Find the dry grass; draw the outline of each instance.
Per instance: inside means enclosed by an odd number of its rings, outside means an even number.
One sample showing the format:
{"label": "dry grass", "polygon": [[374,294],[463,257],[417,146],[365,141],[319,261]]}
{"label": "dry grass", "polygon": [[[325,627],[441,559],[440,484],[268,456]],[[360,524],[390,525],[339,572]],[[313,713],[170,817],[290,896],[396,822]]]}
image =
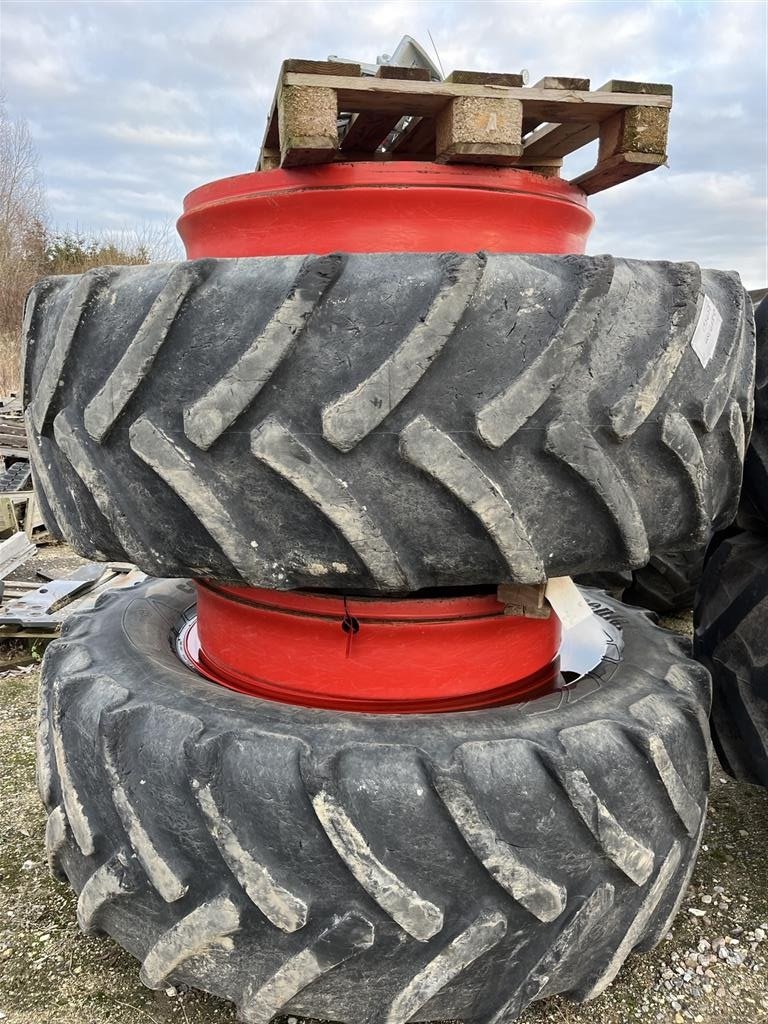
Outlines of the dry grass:
{"label": "dry grass", "polygon": [[6,396],[10,393],[19,390],[21,382],[20,377],[20,342],[18,336],[14,333],[2,332],[0,336],[0,397]]}

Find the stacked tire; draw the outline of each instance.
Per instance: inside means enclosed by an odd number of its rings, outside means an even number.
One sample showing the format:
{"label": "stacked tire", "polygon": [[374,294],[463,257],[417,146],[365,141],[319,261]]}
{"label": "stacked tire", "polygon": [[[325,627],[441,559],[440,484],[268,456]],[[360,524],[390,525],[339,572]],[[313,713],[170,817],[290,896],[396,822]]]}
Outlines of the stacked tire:
{"label": "stacked tire", "polygon": [[[754,352],[750,306],[736,276],[677,264],[580,257],[403,254],[201,261],[100,271],[42,282],[28,302],[25,388],[31,459],[50,526],[87,558],[132,560],[156,579],[102,599],[93,612],[74,617],[46,654],[41,695],[38,769],[52,867],[76,888],[81,927],[106,932],[142,961],[141,978],[153,988],[183,982],[234,1000],[244,1021],[265,1023],[278,1014],[399,1024],[415,1019],[508,1020],[545,995],[593,998],[613,980],[629,952],[652,947],[668,931],[690,876],[703,829],[709,781],[710,675],[645,614],[594,591],[582,591],[605,629],[605,655],[591,671],[539,700],[470,712],[372,715],[293,706],[235,694],[200,677],[176,656],[175,637],[195,605],[187,576],[276,589],[307,588],[402,597],[433,589],[540,583],[550,576],[630,571],[699,543],[732,521],[738,505],[745,441],[752,423]],[[699,330],[703,302],[715,309],[722,323],[714,343],[702,348]]]}
{"label": "stacked tire", "polygon": [[737,779],[768,787],[768,302],[764,298],[756,311],[757,362],[754,427],[745,462],[744,486],[738,520],[741,531],[721,543],[708,561],[695,607],[695,653],[712,674],[714,689],[712,720],[714,743],[723,766]]}

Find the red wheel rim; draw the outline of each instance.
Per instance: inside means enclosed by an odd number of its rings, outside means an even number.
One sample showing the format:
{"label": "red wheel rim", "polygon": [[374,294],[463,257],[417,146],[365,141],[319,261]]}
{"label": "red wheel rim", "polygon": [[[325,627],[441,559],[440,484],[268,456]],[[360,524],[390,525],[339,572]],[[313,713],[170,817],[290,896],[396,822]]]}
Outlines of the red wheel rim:
{"label": "red wheel rim", "polygon": [[345,710],[394,714],[468,710],[527,700],[555,690],[559,677],[560,622],[553,612],[547,620],[507,616],[493,593],[445,598],[366,599],[301,592],[279,592],[198,582],[197,618],[183,636],[184,658],[205,676],[239,692],[285,703]]}
{"label": "red wheel rim", "polygon": [[583,192],[564,181],[521,170],[487,167],[442,166],[432,163],[399,161],[339,164],[251,173],[222,179],[199,187],[186,197],[178,228],[189,258],[267,256],[335,252],[498,252],[583,253],[594,220]]}

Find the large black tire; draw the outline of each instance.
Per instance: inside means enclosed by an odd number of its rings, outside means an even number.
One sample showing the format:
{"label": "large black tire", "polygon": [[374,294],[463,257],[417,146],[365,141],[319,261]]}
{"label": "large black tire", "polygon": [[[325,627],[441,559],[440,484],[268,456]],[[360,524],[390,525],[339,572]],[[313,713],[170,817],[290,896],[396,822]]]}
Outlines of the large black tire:
{"label": "large black tire", "polygon": [[581,585],[606,589],[630,605],[645,608],[664,615],[670,615],[693,607],[696,589],[702,575],[706,546],[702,545],[693,551],[651,557],[649,564],[631,573],[594,573],[580,574],[576,581]]}
{"label": "large black tire", "polygon": [[744,533],[723,541],[708,561],[698,594],[694,617],[694,653],[711,672],[714,685],[712,720],[714,741],[723,766],[738,779],[768,787],[768,540],[765,536]]}
{"label": "large black tire", "polygon": [[744,528],[768,533],[768,296],[761,301],[755,312],[756,342],[757,355],[756,364],[754,427],[745,460],[743,493],[738,518]]}
{"label": "large black tire", "polygon": [[705,669],[686,657],[674,636],[653,626],[647,616],[590,593],[612,642],[601,665],[569,689],[527,704],[448,714],[386,716],[314,710],[244,697],[201,679],[176,658],[170,637],[194,601],[191,586],[181,581],[154,581],[100,599],[94,612],[73,617],[47,651],[42,672],[39,785],[48,810],[47,844],[51,863],[79,891],[78,916],[84,930],[102,929],[142,961],[141,978],[151,987],[184,982],[236,1001],[244,1021],[265,1024],[277,1012],[363,1024],[438,1019],[500,1021],[515,1017],[533,1000],[561,992],[586,1000],[605,989],[631,950],[649,948],[667,932],[692,870],[704,822],[708,786],[710,681]]}
{"label": "large black tire", "polygon": [[694,550],[659,556],[652,556],[648,565],[634,572],[631,585],[624,591],[623,600],[630,604],[650,609],[660,614],[668,615],[693,608],[696,591],[703,573],[706,545],[702,545]]}
{"label": "large black tire", "polygon": [[[85,557],[129,558],[154,576],[201,576],[276,588],[321,587],[391,592],[504,581],[535,582],[549,576],[636,567],[731,522],[739,497],[745,435],[752,422],[753,351],[751,305],[736,276],[694,266],[585,257],[390,254],[202,261],[172,265],[98,269],[81,277],[50,279],[38,285],[28,304],[25,388],[31,452],[36,479],[65,538]],[[705,369],[691,343],[705,295],[723,317],[713,354]]]}

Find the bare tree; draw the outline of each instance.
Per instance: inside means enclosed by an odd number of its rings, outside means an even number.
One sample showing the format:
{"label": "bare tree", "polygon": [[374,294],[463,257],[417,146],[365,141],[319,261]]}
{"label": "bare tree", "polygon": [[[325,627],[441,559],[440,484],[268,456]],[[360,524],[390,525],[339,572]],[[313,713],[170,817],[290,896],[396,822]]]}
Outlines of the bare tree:
{"label": "bare tree", "polygon": [[19,329],[24,296],[43,270],[45,249],[45,221],[46,217],[44,192],[39,170],[38,154],[26,122],[10,118],[0,96],[0,393],[17,385],[18,376]]}

